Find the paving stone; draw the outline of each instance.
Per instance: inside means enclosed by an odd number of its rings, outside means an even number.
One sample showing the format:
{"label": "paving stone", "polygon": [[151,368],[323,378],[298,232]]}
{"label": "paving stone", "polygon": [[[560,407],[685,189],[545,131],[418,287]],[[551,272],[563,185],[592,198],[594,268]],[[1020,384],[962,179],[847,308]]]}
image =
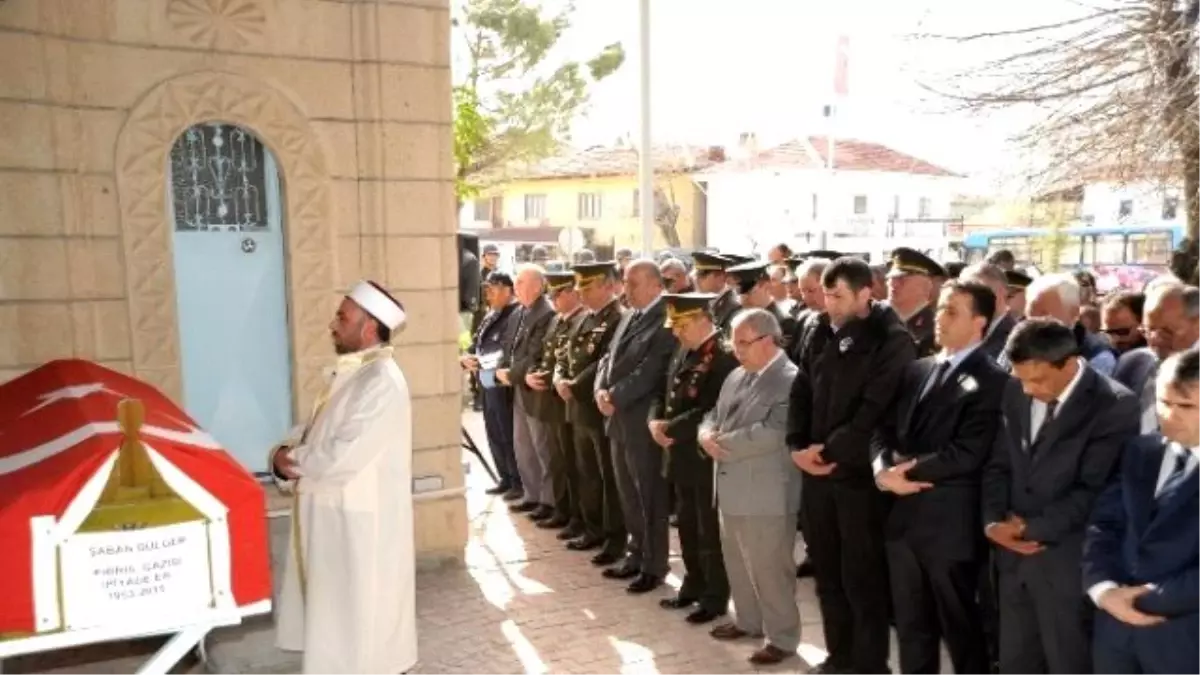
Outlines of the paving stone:
{"label": "paving stone", "polygon": [[[463,566],[417,572],[417,605],[420,661],[413,672],[432,673],[737,673],[758,672],[745,660],[756,647],[755,641],[721,643],[708,637],[708,628],[687,625],[684,613],[660,610],[658,600],[671,594],[683,575],[677,540],[672,532],[672,574],[663,590],[637,597],[626,595],[621,583],[603,579],[584,554],[567,551],[551,532],[537,529],[525,516],[511,514],[502,500],[483,494],[491,482],[480,466],[474,464],[468,476],[469,541]],[[300,671],[300,656],[275,649],[273,619],[266,617],[215,632],[207,641],[208,671],[228,673],[294,673]],[[799,657],[761,672],[782,673],[804,672],[825,656],[820,616],[811,578],[796,585],[804,632]],[[135,658],[111,659],[75,664],[48,672],[132,672],[140,664]],[[272,559],[280,580],[288,530],[286,516],[271,519]],[[463,422],[477,442],[486,439],[479,414],[467,414]],[[193,663],[181,672],[198,672]]]}

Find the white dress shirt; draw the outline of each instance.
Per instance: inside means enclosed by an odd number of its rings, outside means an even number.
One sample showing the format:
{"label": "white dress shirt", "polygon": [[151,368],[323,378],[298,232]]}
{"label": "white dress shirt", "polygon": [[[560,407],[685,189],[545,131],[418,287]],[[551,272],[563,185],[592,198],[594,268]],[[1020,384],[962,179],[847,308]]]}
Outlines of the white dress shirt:
{"label": "white dress shirt", "polygon": [[[1188,455],[1184,470],[1185,476],[1196,470],[1200,463],[1200,446],[1185,449],[1179,443],[1170,442],[1164,453],[1156,483],[1155,496],[1157,498],[1168,478],[1174,470],[1177,459],[1180,454],[1187,453]],[[1103,581],[1095,584],[1087,589],[1087,596],[1099,607],[1101,596],[1109,590],[1120,587],[1120,585],[1112,581]]]}
{"label": "white dress shirt", "polygon": [[[1030,440],[1036,439],[1041,428],[1046,419],[1047,403],[1034,398],[1031,403],[1030,430]],[[1077,373],[1064,389],[1058,398],[1055,412],[1055,416],[1060,413],[1064,405],[1075,390],[1084,372],[1085,360],[1077,357],[1078,368]]]}

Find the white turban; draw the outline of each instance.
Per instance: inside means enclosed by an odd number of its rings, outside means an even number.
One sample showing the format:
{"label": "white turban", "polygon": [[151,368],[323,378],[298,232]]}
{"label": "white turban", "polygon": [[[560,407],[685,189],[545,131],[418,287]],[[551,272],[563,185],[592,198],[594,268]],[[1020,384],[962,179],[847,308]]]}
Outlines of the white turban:
{"label": "white turban", "polygon": [[404,325],[407,316],[399,303],[367,281],[363,280],[357,283],[348,297],[374,318],[392,331]]}

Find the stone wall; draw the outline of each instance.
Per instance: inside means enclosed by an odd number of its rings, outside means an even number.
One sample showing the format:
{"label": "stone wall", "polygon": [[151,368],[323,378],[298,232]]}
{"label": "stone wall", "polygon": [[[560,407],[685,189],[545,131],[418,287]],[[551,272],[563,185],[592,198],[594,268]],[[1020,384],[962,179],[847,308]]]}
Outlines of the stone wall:
{"label": "stone wall", "polygon": [[[91,359],[152,382],[174,397],[180,393],[180,361],[165,184],[168,151],[177,136],[194,123],[220,121],[247,126],[273,151],[283,173],[296,417],[307,415],[331,354],[326,326],[343,291],[363,276],[382,282],[405,303],[410,326],[396,339],[398,358],[413,391],[416,423],[414,474],[440,474],[450,490],[463,484],[460,457],[460,376],[457,364],[457,268],[450,113],[448,0],[5,0],[0,3],[0,382],[50,359],[71,356]],[[430,557],[461,556],[466,534],[465,504],[461,496],[422,502],[418,507],[418,549]]]}

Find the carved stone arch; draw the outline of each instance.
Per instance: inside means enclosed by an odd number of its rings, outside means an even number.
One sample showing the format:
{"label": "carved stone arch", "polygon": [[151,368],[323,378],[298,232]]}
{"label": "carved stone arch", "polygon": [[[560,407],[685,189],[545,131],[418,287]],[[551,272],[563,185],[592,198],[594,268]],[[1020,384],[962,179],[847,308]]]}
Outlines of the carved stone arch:
{"label": "carved stone arch", "polygon": [[288,279],[287,283],[293,368],[293,401],[298,411],[303,410],[321,381],[321,368],[328,349],[326,325],[329,318],[329,305],[335,286],[334,254],[335,232],[329,218],[330,195],[324,153],[307,119],[287,96],[260,80],[223,72],[199,72],[176,77],[156,85],[135,105],[117,138],[115,163],[135,375],[160,387],[166,394],[178,398],[181,393],[181,368],[171,230],[167,199],[167,171],[172,145],[189,127],[208,122],[235,124],[252,132],[273,153],[281,174],[283,222]]}

